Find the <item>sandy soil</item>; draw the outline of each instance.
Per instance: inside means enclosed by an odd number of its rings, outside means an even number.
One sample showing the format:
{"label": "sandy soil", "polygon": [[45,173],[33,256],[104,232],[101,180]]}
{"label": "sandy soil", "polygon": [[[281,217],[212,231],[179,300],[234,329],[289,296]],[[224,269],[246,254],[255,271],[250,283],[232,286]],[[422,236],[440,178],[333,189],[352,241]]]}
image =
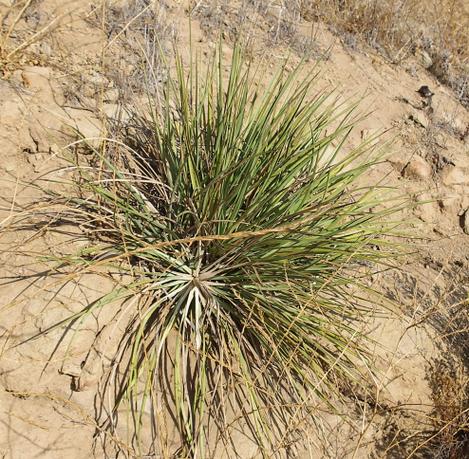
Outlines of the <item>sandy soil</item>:
{"label": "sandy soil", "polygon": [[[110,31],[96,2],[48,0],[33,3],[30,15],[20,20],[10,41],[14,44],[58,18],[57,23],[4,69],[4,79],[0,81],[0,200],[0,228],[4,228],[0,242],[0,457],[7,459],[117,457],[113,451],[104,453],[100,442],[92,441],[95,430],[95,393],[98,369],[80,367],[95,339],[100,323],[92,323],[77,335],[66,357],[62,348],[55,352],[60,329],[35,340],[28,339],[79,308],[105,288],[101,280],[89,278],[58,292],[54,280],[31,276],[43,269],[40,261],[32,261],[31,255],[42,250],[59,253],[62,240],[48,233],[33,237],[34,231],[14,234],[7,231],[13,210],[37,198],[39,192],[25,185],[61,165],[60,151],[75,138],[74,128],[88,138],[106,134],[103,119],[116,113],[120,102],[132,103],[140,99],[143,79],[135,52],[139,18],[119,35],[130,19],[118,8],[127,2],[117,2],[103,10],[115,29]],[[324,430],[300,453],[302,457],[407,457],[421,439],[417,431],[435,428],[430,418],[445,416],[440,406],[450,406],[465,389],[469,356],[467,299],[469,272],[469,150],[467,130],[469,115],[450,90],[440,84],[412,57],[397,67],[367,47],[351,50],[321,24],[305,22],[298,25],[297,36],[313,50],[306,66],[321,69],[316,88],[337,88],[340,99],[361,99],[360,112],[369,114],[359,124],[347,143],[349,147],[378,132],[386,131],[384,138],[393,139],[387,160],[373,169],[367,178],[371,181],[384,180],[414,201],[429,201],[402,214],[409,223],[414,253],[400,269],[375,275],[374,284],[403,307],[401,316],[372,323],[373,334],[382,347],[376,349],[376,360],[383,371],[383,379],[377,383],[380,405],[368,403],[349,424],[332,415],[324,417]],[[169,0],[153,7],[165,40],[175,37],[182,48],[188,48],[190,34],[197,49],[207,51],[216,47],[216,16],[201,8],[194,12],[189,34],[188,4]],[[301,59],[297,50],[278,44],[267,47],[268,19],[252,35],[252,55],[262,56],[273,71],[289,54],[294,62]],[[417,89],[426,84],[434,91],[432,110],[423,107]],[[247,445],[238,452],[243,457],[255,457],[255,451]],[[223,48],[228,56],[232,43],[227,35]],[[2,0],[0,11],[5,12],[9,2]],[[308,41],[314,30],[314,41]]]}

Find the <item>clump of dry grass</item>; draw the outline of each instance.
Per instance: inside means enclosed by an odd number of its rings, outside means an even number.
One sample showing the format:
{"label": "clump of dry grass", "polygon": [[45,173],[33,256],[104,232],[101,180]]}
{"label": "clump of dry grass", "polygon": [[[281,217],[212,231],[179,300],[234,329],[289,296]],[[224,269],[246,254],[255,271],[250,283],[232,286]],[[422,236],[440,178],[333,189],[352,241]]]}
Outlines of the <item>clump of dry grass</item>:
{"label": "clump of dry grass", "polygon": [[431,412],[425,413],[424,407],[396,407],[385,414],[381,438],[376,445],[381,457],[393,459],[410,458],[463,459],[468,458],[469,450],[469,405],[468,376],[463,364],[459,358],[453,356],[451,352],[447,352],[444,357],[436,359],[429,365],[427,374],[433,405]]}
{"label": "clump of dry grass", "polygon": [[327,50],[321,48],[315,39],[313,31],[306,36],[299,32],[298,26],[302,20],[299,6],[293,2],[274,2],[263,0],[243,0],[239,2],[231,2],[227,0],[204,0],[195,3],[191,11],[191,15],[199,20],[202,29],[207,36],[214,38],[221,35],[225,39],[233,41],[243,41],[253,50],[258,48],[262,52],[273,47],[285,45],[303,57],[318,59],[324,59],[328,57]]}
{"label": "clump of dry grass", "polygon": [[468,457],[469,451],[469,379],[462,364],[454,358],[446,358],[448,359],[435,361],[429,378],[434,406],[432,421],[434,432],[427,440],[432,445],[436,457],[455,459]]}
{"label": "clump of dry grass", "polygon": [[58,15],[51,20],[43,23],[39,20],[35,8],[37,1],[35,0],[14,1],[10,7],[0,6],[0,74],[3,78],[9,76],[14,69],[25,63],[30,64],[37,65],[39,61],[37,56],[30,52],[30,47],[50,32],[58,25],[65,15]]}
{"label": "clump of dry grass", "polygon": [[426,406],[397,406],[385,414],[381,431],[381,436],[376,445],[380,457],[394,459],[411,458],[464,459],[469,455],[469,326],[467,287],[468,283],[467,264],[463,257],[444,263],[428,255],[421,261],[428,267],[424,278],[433,277],[427,270],[432,269],[438,281],[428,285],[420,276],[402,271],[393,273],[400,293],[399,299],[392,295],[393,299],[406,306],[404,312],[412,318],[413,324],[428,324],[433,331],[434,342],[440,354],[429,361],[426,370],[426,376],[430,392],[430,404]]}
{"label": "clump of dry grass", "polygon": [[[152,90],[166,79],[165,69],[160,56],[166,53],[168,44],[174,41],[176,37],[175,25],[168,19],[167,8],[164,2],[154,2],[150,0],[131,0],[118,5],[108,0],[95,8],[90,18],[92,24],[101,27],[107,36],[108,42],[107,48],[113,61],[109,67],[108,74],[120,90],[121,98],[126,99],[133,93],[142,92],[150,87]],[[119,43],[118,47],[114,48],[113,43]],[[116,52],[120,57],[116,63]]]}
{"label": "clump of dry grass", "polygon": [[18,11],[14,11],[14,7],[12,6],[8,8],[3,6],[3,11],[0,10],[0,72],[3,76],[7,75],[21,51],[22,51],[29,46],[28,40],[19,44],[14,43],[13,38],[15,34],[15,29],[25,14],[27,10],[32,4],[32,0],[27,0],[22,7]]}
{"label": "clump of dry grass", "polygon": [[348,37],[351,35],[360,37],[394,62],[400,62],[410,55],[423,53],[428,57],[427,62],[428,70],[436,76],[438,80],[452,88],[461,102],[467,107],[469,102],[469,5],[463,0],[449,0],[425,2],[414,0],[399,1],[395,0],[299,0],[292,3],[292,8],[299,8],[301,17],[306,20],[320,20],[326,22],[339,33]]}

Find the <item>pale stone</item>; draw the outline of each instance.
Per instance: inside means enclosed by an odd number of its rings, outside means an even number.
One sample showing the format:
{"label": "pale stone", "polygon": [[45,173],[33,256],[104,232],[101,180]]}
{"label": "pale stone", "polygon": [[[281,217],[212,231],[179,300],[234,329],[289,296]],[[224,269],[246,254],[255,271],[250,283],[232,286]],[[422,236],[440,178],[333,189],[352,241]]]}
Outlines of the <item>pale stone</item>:
{"label": "pale stone", "polygon": [[429,121],[426,115],[421,111],[414,110],[409,116],[409,119],[415,123],[417,125],[424,128],[427,128],[429,124]]}
{"label": "pale stone", "polygon": [[52,54],[52,49],[50,45],[48,43],[44,42],[40,44],[40,53],[45,55],[47,56],[51,56]]}
{"label": "pale stone", "polygon": [[426,202],[418,205],[415,211],[416,216],[418,217],[423,221],[429,223],[436,223],[438,220],[439,211],[435,202]]}
{"label": "pale stone", "polygon": [[115,88],[110,88],[112,89],[108,89],[105,93],[104,99],[108,102],[114,102],[118,100],[119,98],[119,90]]}
{"label": "pale stone", "polygon": [[97,72],[93,72],[93,74],[88,76],[87,78],[88,82],[95,85],[99,87],[108,87],[109,83],[109,81],[106,77],[102,75]]}
{"label": "pale stone", "polygon": [[462,185],[468,183],[468,176],[461,167],[454,166],[448,166],[442,171],[441,175],[442,183],[447,186],[456,185]]}
{"label": "pale stone", "polygon": [[22,78],[25,86],[31,89],[39,91],[45,91],[50,92],[51,90],[49,81],[51,77],[51,69],[47,67],[26,67],[22,73]]}
{"label": "pale stone", "polygon": [[429,54],[425,51],[424,50],[420,50],[419,54],[420,60],[421,65],[426,69],[430,68],[433,65],[433,61]]}
{"label": "pale stone", "polygon": [[13,157],[7,157],[3,159],[3,164],[2,162],[3,169],[7,172],[13,172],[17,167],[17,163]]}
{"label": "pale stone", "polygon": [[85,142],[95,148],[99,147],[102,142],[102,123],[87,111],[78,109],[66,108],[65,110],[69,117],[69,121],[63,127],[63,132],[69,132],[72,136],[77,133],[87,141]]}
{"label": "pale stone", "polygon": [[432,168],[424,159],[419,156],[415,156],[407,165],[404,170],[404,176],[409,179],[415,179],[424,180],[430,178],[432,174]]}
{"label": "pale stone", "polygon": [[129,113],[125,110],[123,110],[122,105],[115,103],[109,103],[107,104],[103,104],[103,111],[105,115],[109,118],[114,119],[119,119],[122,121],[127,121],[129,118]]}

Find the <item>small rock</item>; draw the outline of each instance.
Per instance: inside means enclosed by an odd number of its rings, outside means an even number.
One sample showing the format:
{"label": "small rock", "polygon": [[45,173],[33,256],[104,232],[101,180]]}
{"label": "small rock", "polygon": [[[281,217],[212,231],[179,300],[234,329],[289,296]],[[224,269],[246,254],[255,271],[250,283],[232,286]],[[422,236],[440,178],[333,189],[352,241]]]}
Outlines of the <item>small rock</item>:
{"label": "small rock", "polygon": [[421,97],[428,98],[433,96],[434,94],[431,90],[427,85],[422,85],[417,91],[420,95]]}
{"label": "small rock", "polygon": [[107,117],[113,119],[117,119],[121,121],[128,121],[130,117],[129,113],[122,108],[122,105],[115,103],[107,103],[103,104],[103,111],[106,116]]}
{"label": "small rock", "polygon": [[62,374],[69,376],[73,376],[77,377],[80,376],[81,372],[81,365],[80,365],[75,362],[73,362],[65,361],[60,370],[58,371]]}
{"label": "small rock", "polygon": [[420,50],[419,56],[421,65],[426,69],[430,68],[433,65],[433,61],[429,54],[425,51],[424,50]]}
{"label": "small rock", "polygon": [[459,167],[455,166],[449,166],[445,167],[441,173],[441,179],[443,184],[447,186],[456,185],[462,185],[468,182],[469,176],[465,174],[463,169]]}
{"label": "small rock", "polygon": [[31,67],[27,67],[23,70],[21,75],[22,81],[24,86],[37,93],[41,93],[45,96],[50,96],[52,93],[50,82],[51,76],[51,69],[47,67],[40,67],[35,66]]}
{"label": "small rock", "polygon": [[411,179],[415,179],[424,180],[430,178],[432,174],[432,168],[424,159],[419,156],[416,156],[408,163],[403,172],[404,177]]}
{"label": "small rock", "polygon": [[425,115],[425,114],[419,111],[415,111],[409,115],[409,119],[417,125],[424,128],[427,128],[429,124],[428,118]]}
{"label": "small rock", "polygon": [[434,224],[438,222],[439,211],[435,203],[425,203],[418,206],[415,211],[415,215],[423,221],[427,223]]}
{"label": "small rock", "polygon": [[414,215],[423,221],[431,224],[435,224],[437,222],[440,215],[440,210],[437,202],[434,198],[430,193],[425,192],[418,196],[416,200],[416,206],[414,210]]}
{"label": "small rock", "polygon": [[104,97],[105,102],[116,102],[119,98],[119,90],[116,88],[111,88],[106,91]]}
{"label": "small rock", "polygon": [[469,235],[469,208],[468,208],[461,217],[461,225],[464,232],[465,233]]}
{"label": "small rock", "polygon": [[371,133],[369,129],[362,129],[360,132],[361,141],[369,138],[371,134]]}
{"label": "small rock", "polygon": [[91,116],[87,111],[78,109],[66,108],[65,110],[70,118],[69,122],[61,127],[63,132],[72,136],[76,136],[77,133],[86,140],[86,143],[94,147],[101,145],[102,124],[99,120]]}
{"label": "small rock", "polygon": [[459,207],[460,201],[459,203],[460,200],[458,196],[445,196],[438,200],[438,203],[441,210],[445,212],[452,213],[457,213]]}
{"label": "small rock", "polygon": [[109,81],[106,77],[102,75],[97,72],[93,72],[93,74],[88,76],[87,79],[88,82],[99,87],[108,87],[109,83]]}
{"label": "small rock", "polygon": [[46,42],[42,42],[40,45],[40,53],[47,56],[51,56],[52,54],[52,50],[51,46],[47,43]]}
{"label": "small rock", "polygon": [[17,165],[13,158],[6,159],[8,160],[4,160],[2,165],[5,171],[8,172],[12,172],[16,169]]}

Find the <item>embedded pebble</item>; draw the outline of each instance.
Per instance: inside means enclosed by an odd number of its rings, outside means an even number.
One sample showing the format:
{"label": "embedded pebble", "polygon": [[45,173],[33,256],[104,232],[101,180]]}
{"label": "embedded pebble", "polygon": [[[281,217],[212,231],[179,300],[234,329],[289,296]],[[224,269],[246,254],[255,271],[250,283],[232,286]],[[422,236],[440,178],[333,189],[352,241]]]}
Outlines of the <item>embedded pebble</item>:
{"label": "embedded pebble", "polygon": [[462,216],[462,228],[464,232],[465,233],[469,235],[469,207],[464,213]]}
{"label": "embedded pebble", "polygon": [[415,179],[424,180],[430,178],[432,174],[432,168],[424,159],[419,156],[416,156],[408,163],[403,172],[404,177],[411,179]]}

